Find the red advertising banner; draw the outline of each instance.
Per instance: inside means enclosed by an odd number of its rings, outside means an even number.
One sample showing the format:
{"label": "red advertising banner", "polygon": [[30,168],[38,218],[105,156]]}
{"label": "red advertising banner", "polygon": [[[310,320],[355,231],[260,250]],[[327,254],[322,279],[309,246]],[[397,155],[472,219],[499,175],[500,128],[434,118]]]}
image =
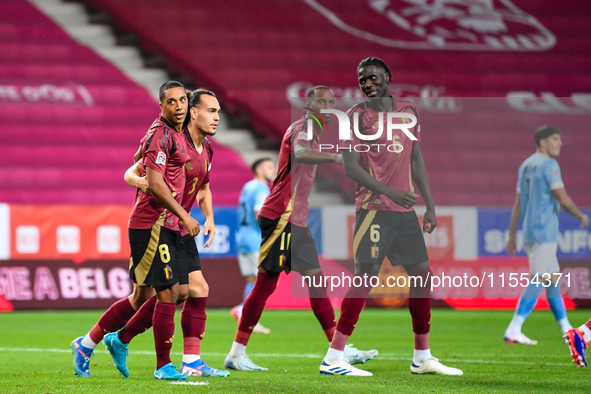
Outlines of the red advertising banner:
{"label": "red advertising banner", "polygon": [[22,205],[11,205],[10,209],[11,259],[73,259],[78,262],[88,259],[129,259],[129,245],[127,239],[127,223],[131,207],[125,206],[82,206],[64,205],[44,206]]}

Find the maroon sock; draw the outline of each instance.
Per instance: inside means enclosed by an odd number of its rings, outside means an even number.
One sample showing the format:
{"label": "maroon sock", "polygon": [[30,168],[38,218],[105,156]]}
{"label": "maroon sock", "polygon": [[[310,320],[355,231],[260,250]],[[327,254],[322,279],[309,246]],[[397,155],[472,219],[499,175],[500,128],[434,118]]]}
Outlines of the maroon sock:
{"label": "maroon sock", "polygon": [[[431,312],[430,283],[431,272],[429,268],[427,268],[417,273],[412,272],[412,276],[419,276],[423,278],[423,286],[411,286],[409,290],[409,298],[408,305],[411,316],[413,325],[413,332],[416,334],[428,334],[430,330]],[[415,281],[415,284],[419,284],[419,281]],[[418,341],[422,343],[422,339]]]}
{"label": "maroon sock", "polygon": [[127,344],[136,336],[144,332],[152,327],[154,310],[157,300],[156,296],[154,296],[149,299],[140,307],[136,313],[128,322],[123,329],[119,331],[119,338],[122,342]]}
{"label": "maroon sock", "polygon": [[591,329],[591,319],[584,324],[584,326],[585,324],[590,331]]}
{"label": "maroon sock", "polygon": [[[341,306],[341,313],[336,328],[336,330],[347,336],[351,335],[359,319],[360,314],[365,305],[366,298],[371,290],[371,286],[364,286],[358,287],[352,286],[347,290]],[[362,282],[369,284],[371,280]],[[363,276],[363,274],[356,274],[356,276]]]}
{"label": "maroon sock", "polygon": [[247,345],[249,337],[252,332],[254,327],[258,322],[261,316],[268,298],[275,290],[280,275],[269,276],[265,271],[261,273],[258,273],[255,285],[243,304],[242,315],[240,321],[238,330],[235,341]]}
{"label": "maroon sock", "polygon": [[96,325],[90,330],[90,337],[92,341],[98,344],[103,338],[106,333],[114,332],[122,328],[136,312],[129,301],[130,300],[126,297],[114,303],[101,317]]}
{"label": "maroon sock", "polygon": [[[336,320],[333,307],[327,294],[327,290],[325,286],[318,287],[310,286],[309,288],[310,302],[312,309],[327,337],[329,342],[333,340],[334,333],[336,326]],[[322,280],[314,281],[312,279],[311,283],[319,283],[323,284]],[[314,276],[314,277],[318,276],[323,279],[322,271]]]}
{"label": "maroon sock", "polygon": [[207,297],[194,298],[190,297],[185,302],[182,312],[181,319],[181,323],[183,334],[183,352],[186,356],[188,354],[195,355],[200,355],[200,345],[205,330],[206,320],[206,307]]}
{"label": "maroon sock", "polygon": [[331,342],[330,347],[336,350],[343,351],[345,349],[349,336],[337,330],[336,331],[334,335],[334,339]]}
{"label": "maroon sock", "polygon": [[172,346],[175,327],[174,317],[176,308],[176,303],[168,303],[157,301],[156,304],[153,316],[153,328],[157,361],[157,369],[158,369],[171,362],[170,355],[170,351]]}

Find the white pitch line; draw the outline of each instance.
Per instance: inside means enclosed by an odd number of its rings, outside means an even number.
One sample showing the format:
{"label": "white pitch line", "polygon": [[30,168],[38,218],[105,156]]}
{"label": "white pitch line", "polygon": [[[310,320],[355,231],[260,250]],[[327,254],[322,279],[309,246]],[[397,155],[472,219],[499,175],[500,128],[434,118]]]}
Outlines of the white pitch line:
{"label": "white pitch line", "polygon": [[[453,358],[439,359],[445,362],[451,362],[477,364],[502,364],[533,366],[552,366],[569,367],[573,364],[567,363],[556,363],[534,362],[521,361],[501,360],[458,359]],[[322,359],[323,355],[317,354],[288,354],[266,353],[252,353],[250,357],[273,358],[299,358]],[[15,352],[31,352],[54,353],[71,353],[71,350],[67,349],[43,348],[22,348],[0,347],[0,351]],[[387,361],[410,361],[410,356],[399,356],[393,353],[380,355],[375,359],[378,361],[382,360]],[[145,355],[154,355],[154,351],[132,351],[132,354]],[[226,353],[207,353],[203,356],[222,357],[227,355]],[[107,354],[109,351],[97,349],[94,353]],[[171,352],[171,355],[182,355],[182,352]]]}

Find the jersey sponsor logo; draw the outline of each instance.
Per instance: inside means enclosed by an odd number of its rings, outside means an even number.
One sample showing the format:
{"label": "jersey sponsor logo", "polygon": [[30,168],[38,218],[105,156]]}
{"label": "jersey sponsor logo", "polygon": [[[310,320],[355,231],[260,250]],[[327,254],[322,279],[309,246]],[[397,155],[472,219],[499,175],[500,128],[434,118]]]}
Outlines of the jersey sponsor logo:
{"label": "jersey sponsor logo", "polygon": [[156,159],[155,163],[158,164],[166,165],[166,154],[163,152],[159,152]]}
{"label": "jersey sponsor logo", "polygon": [[[428,50],[505,51],[541,51],[551,49],[556,43],[556,36],[531,15],[521,10],[508,0],[398,0],[367,0],[358,2],[358,11],[353,12],[337,0],[302,0],[326,18],[338,28],[351,35],[388,47]],[[370,17],[373,23],[367,25],[362,23]]]}

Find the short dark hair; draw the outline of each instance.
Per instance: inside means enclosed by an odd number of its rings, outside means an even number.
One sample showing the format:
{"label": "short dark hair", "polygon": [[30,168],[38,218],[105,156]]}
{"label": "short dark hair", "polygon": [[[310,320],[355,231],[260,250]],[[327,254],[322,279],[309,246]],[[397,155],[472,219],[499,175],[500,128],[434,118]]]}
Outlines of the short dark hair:
{"label": "short dark hair", "polygon": [[549,137],[555,134],[560,134],[560,132],[555,128],[551,126],[545,125],[540,127],[535,131],[534,136],[534,137],[537,147],[540,147],[540,141]]}
{"label": "short dark hair", "polygon": [[256,174],[256,171],[259,166],[263,163],[267,161],[274,161],[269,157],[262,157],[264,158],[260,158],[253,162],[253,163],[251,166],[252,171]]}
{"label": "short dark hair", "polygon": [[[215,98],[215,94],[211,91],[201,87],[194,90],[187,90],[188,104],[188,108],[189,110],[194,107],[198,106],[201,102],[201,95],[205,94],[209,95]],[[187,127],[191,118],[188,113],[183,124],[183,128]]]}
{"label": "short dark hair", "polygon": [[171,80],[166,82],[160,86],[159,91],[159,98],[161,102],[165,96],[165,93],[168,89],[180,87],[184,89],[184,86],[180,82]]}
{"label": "short dark hair", "polygon": [[308,98],[314,95],[316,90],[323,89],[331,90],[328,86],[322,85],[317,85],[308,90],[307,95]]}
{"label": "short dark hair", "polygon": [[357,70],[361,70],[359,69],[369,66],[374,66],[382,68],[389,77],[389,80],[391,83],[392,79],[392,74],[389,68],[382,59],[375,57],[368,57],[360,62],[358,66]]}
{"label": "short dark hair", "polygon": [[204,94],[211,96],[215,98],[216,96],[213,92],[204,88],[200,87],[192,91],[187,91],[188,98],[189,104],[188,103],[188,108],[192,108],[198,106],[201,102],[201,96]]}

